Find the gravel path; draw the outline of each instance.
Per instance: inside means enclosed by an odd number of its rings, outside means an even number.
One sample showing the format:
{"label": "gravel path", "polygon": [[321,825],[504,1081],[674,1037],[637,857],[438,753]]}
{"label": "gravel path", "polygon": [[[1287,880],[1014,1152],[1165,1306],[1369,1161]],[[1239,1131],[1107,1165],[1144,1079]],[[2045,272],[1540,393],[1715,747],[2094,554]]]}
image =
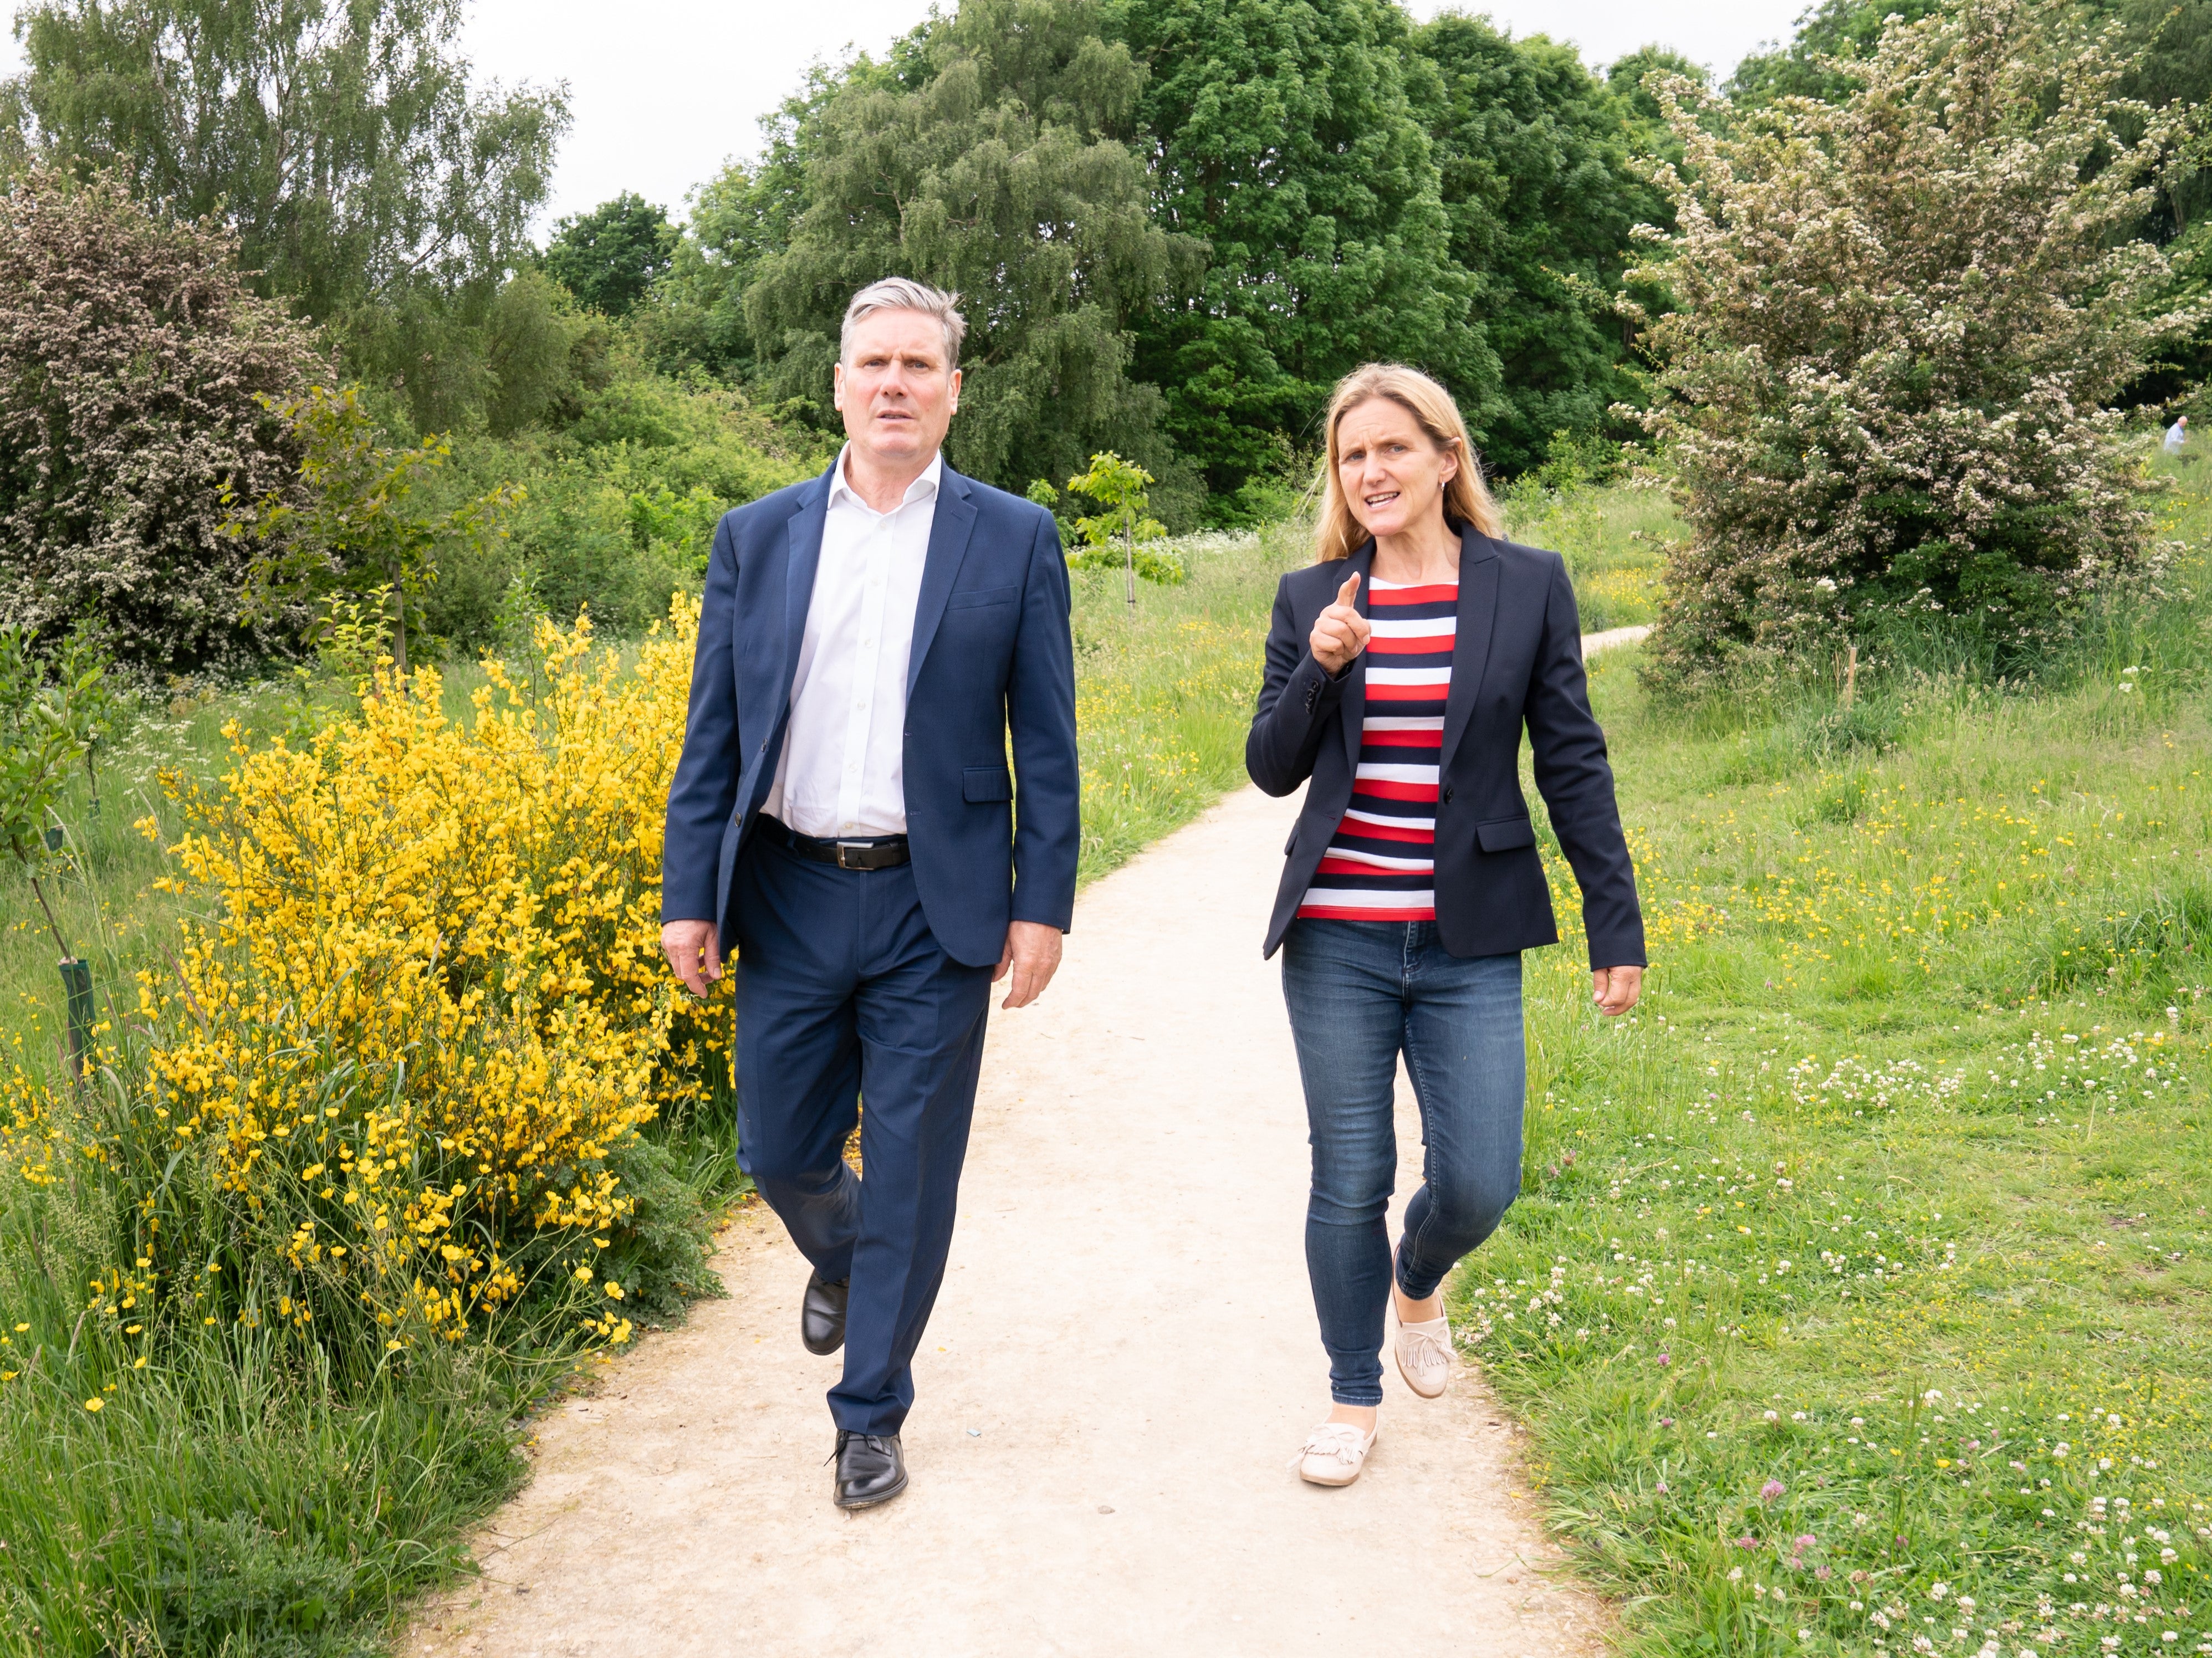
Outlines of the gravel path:
{"label": "gravel path", "polygon": [[[1245,790],[1084,894],[1061,974],[1038,1005],[994,1017],[950,1272],[917,1366],[917,1404],[904,1436],[913,1485],[889,1506],[848,1516],[832,1507],[825,1394],[837,1362],[807,1356],[796,1334],[805,1266],[769,1213],[750,1207],[725,1233],[718,1265],[732,1293],[623,1358],[595,1395],[550,1410],[540,1424],[533,1481],[478,1536],[483,1576],[422,1609],[406,1650],[500,1658],[1041,1655],[1338,1655],[1349,1650],[1480,1658],[1594,1654],[1603,1649],[1604,1607],[1560,1576],[1518,1475],[1516,1430],[1465,1366],[1442,1401],[1417,1400],[1389,1370],[1381,1439],[1359,1483],[1338,1491],[1304,1485],[1285,1465],[1326,1405],[1326,1375],[1304,1266],[1306,1130],[1275,966],[1260,962],[1259,941],[1295,805]],[[1399,1202],[1418,1183],[1419,1132],[1401,1073]]]}

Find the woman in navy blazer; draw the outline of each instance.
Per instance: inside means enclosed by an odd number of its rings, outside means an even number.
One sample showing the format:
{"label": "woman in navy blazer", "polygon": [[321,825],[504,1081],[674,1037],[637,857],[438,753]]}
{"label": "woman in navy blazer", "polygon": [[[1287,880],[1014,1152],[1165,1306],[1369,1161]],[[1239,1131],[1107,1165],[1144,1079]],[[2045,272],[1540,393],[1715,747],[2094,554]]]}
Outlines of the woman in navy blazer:
{"label": "woman in navy blazer", "polygon": [[[1279,797],[1307,784],[1265,944],[1284,953],[1284,985],[1308,1106],[1313,1164],[1305,1242],[1331,1380],[1332,1414],[1308,1439],[1296,1466],[1313,1484],[1349,1485],[1375,1442],[1387,1311],[1396,1315],[1395,1363],[1418,1396],[1437,1397],[1449,1377],[1450,1338],[1439,1291],[1445,1274],[1493,1230],[1518,1190],[1525,1073],[1519,951],[1557,942],[1556,923],[1516,762],[1524,728],[1554,834],[1581,886],[1596,1007],[1616,1017],[1636,1003],[1645,957],[1640,909],[1601,732],[1589,705],[1574,595],[1559,556],[1504,542],[1457,409],[1440,385],[1405,367],[1370,364],[1340,382],[1328,407],[1317,562],[1281,580],[1247,765],[1261,788]],[[1395,1174],[1394,1078],[1401,1053],[1421,1109],[1425,1169],[1394,1251],[1384,1224]]]}

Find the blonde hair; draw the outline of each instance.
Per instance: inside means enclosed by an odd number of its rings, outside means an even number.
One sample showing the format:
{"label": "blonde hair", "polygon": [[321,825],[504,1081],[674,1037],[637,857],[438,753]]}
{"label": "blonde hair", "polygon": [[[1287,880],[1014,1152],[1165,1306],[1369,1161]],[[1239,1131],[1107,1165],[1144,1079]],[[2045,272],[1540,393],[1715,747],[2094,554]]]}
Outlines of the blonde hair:
{"label": "blonde hair", "polygon": [[1370,538],[1352,513],[1339,479],[1339,428],[1343,416],[1358,405],[1380,397],[1405,408],[1438,449],[1455,449],[1461,464],[1443,490],[1445,517],[1493,537],[1501,534],[1502,522],[1494,501],[1484,483],[1477,458],[1454,399],[1441,385],[1419,371],[1398,364],[1365,364],[1341,379],[1333,392],[1326,415],[1326,446],[1320,480],[1321,501],[1315,530],[1317,562],[1345,559]]}

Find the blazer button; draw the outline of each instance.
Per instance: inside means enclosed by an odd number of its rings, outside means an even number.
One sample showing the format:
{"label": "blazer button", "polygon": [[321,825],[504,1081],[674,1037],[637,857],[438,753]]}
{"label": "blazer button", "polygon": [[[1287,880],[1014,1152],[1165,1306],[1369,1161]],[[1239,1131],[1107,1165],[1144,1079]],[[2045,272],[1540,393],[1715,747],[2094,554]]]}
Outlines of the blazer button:
{"label": "blazer button", "polygon": [[1448,784],[1442,789],[1441,799],[1443,803],[1449,803],[1453,798],[1453,788]]}

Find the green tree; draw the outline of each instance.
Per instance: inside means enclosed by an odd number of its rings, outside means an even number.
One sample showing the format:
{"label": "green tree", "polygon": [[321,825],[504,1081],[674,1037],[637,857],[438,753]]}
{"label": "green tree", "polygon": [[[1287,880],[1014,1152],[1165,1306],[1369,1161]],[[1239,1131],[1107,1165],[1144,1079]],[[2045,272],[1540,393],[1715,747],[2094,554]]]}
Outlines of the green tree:
{"label": "green tree", "polygon": [[1678,81],[1662,90],[1687,162],[1668,178],[1682,228],[1660,243],[1651,274],[1671,287],[1678,307],[1649,332],[1662,366],[1649,426],[1670,447],[1691,537],[1671,564],[1653,658],[1662,675],[1692,679],[1739,665],[1774,668],[1824,641],[1937,620],[1998,666],[2033,659],[2099,584],[2128,574],[2145,548],[2147,481],[2115,445],[2112,404],[2158,338],[2193,319],[2151,307],[2168,278],[2164,255],[2126,234],[2152,201],[2152,179],[2179,124],[2118,95],[2124,68],[2074,9],[2033,0],[1957,0],[1917,24],[1891,23],[1863,64],[1861,86],[1839,105],[1794,98],[1710,125],[1695,88]]}
{"label": "green tree", "polygon": [[298,493],[273,494],[249,505],[234,521],[234,533],[258,543],[263,550],[255,569],[256,593],[265,606],[339,593],[389,595],[391,653],[398,672],[408,672],[409,604],[436,581],[441,559],[449,552],[481,556],[484,544],[503,534],[503,519],[520,499],[519,490],[505,484],[442,511],[427,501],[423,478],[450,459],[450,445],[441,436],[398,448],[385,446],[353,386],[338,392],[318,386],[274,410],[295,434],[304,456]]}
{"label": "green tree", "polygon": [[1145,75],[1126,46],[1099,38],[1095,0],[967,0],[954,16],[933,19],[885,64],[857,64],[805,119],[804,199],[787,245],[762,258],[745,296],[746,314],[768,382],[778,397],[826,401],[843,307],[851,293],[874,278],[897,272],[963,294],[971,331],[962,360],[968,378],[948,448],[963,471],[1017,489],[1031,477],[1066,475],[1091,451],[1109,446],[1136,455],[1167,477],[1174,459],[1158,434],[1159,394],[1130,380],[1128,325],[1164,293],[1178,244],[1150,220],[1144,163],[1116,135],[1128,132]]}
{"label": "green tree", "polygon": [[679,237],[661,208],[647,203],[634,192],[626,191],[586,214],[569,216],[558,222],[543,258],[544,269],[583,304],[615,319],[628,316],[668,269]]}
{"label": "green tree", "polygon": [[1423,367],[1449,384],[1478,431],[1498,411],[1499,363],[1469,308],[1475,284],[1451,258],[1451,229],[1428,136],[1417,111],[1440,96],[1407,15],[1387,0],[1125,0],[1120,28],[1150,74],[1140,104],[1149,134],[1156,215],[1165,230],[1211,241],[1212,257],[1196,282],[1181,284],[1173,302],[1139,316],[1138,376],[1164,388],[1168,431],[1226,506],[1249,479],[1280,470],[1291,446],[1307,443],[1332,381],[1364,360],[1394,359]]}
{"label": "green tree", "polygon": [[744,295],[767,259],[789,247],[807,200],[809,140],[823,106],[853,76],[875,73],[875,66],[862,63],[844,75],[815,64],[803,89],[761,120],[762,156],[754,163],[733,160],[692,193],[688,223],[651,304],[638,314],[638,329],[657,361],[673,370],[696,365],[717,374],[752,376],[760,366],[744,313]]}
{"label": "green tree", "polygon": [[449,416],[483,395],[478,327],[501,279],[529,251],[528,222],[546,195],[554,148],[568,123],[565,88],[473,93],[459,43],[463,0],[36,0],[16,15],[27,68],[9,87],[22,137],[35,154],[76,170],[117,169],[140,200],[163,202],[187,219],[217,214],[232,227],[259,292],[293,300],[311,319],[337,324],[356,364],[392,384],[422,421]]}
{"label": "green tree", "polygon": [[[1121,563],[1127,574],[1127,604],[1134,610],[1137,576],[1167,584],[1181,583],[1186,574],[1178,559],[1142,545],[1164,537],[1165,527],[1150,516],[1146,487],[1156,481],[1152,475],[1110,452],[1093,454],[1087,471],[1067,481],[1066,490],[1098,502],[1100,512],[1077,519],[1074,528],[1085,544],[1081,551],[1067,556],[1071,568],[1100,568]],[[1048,482],[1040,479],[1030,486],[1030,499],[1051,489]]]}
{"label": "green tree", "polygon": [[1502,367],[1502,404],[1481,434],[1486,459],[1512,473],[1542,463],[1555,432],[1595,433],[1607,425],[1609,406],[1641,398],[1627,361],[1630,332],[1609,306],[1630,258],[1629,228],[1637,222],[1665,221],[1667,202],[1631,165],[1630,116],[1615,89],[1588,71],[1574,48],[1538,36],[1515,41],[1484,19],[1447,13],[1418,32],[1417,46],[1437,71],[1437,102],[1426,112],[1452,231],[1451,256],[1477,280],[1477,308]]}

